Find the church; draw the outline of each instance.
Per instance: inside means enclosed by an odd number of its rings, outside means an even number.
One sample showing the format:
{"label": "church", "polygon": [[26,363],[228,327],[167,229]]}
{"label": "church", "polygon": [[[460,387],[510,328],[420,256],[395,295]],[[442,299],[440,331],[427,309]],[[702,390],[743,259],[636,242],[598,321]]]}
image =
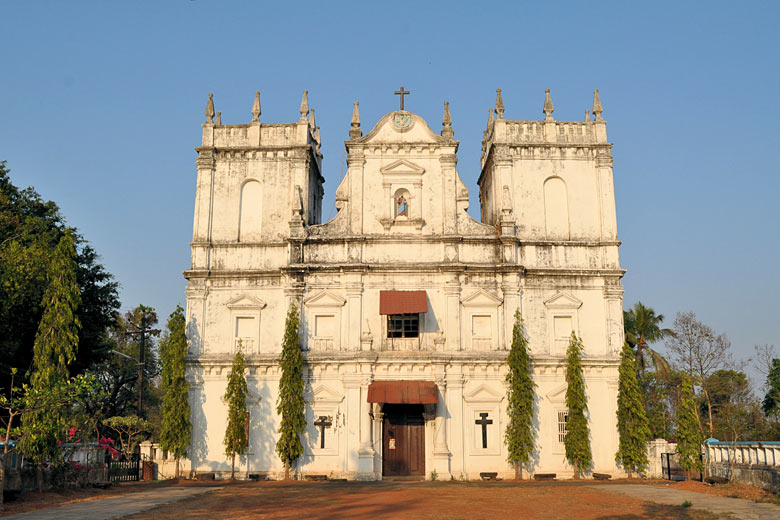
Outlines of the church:
{"label": "church", "polygon": [[619,353],[623,340],[622,294],[611,149],[597,89],[583,121],[555,121],[549,89],[545,95],[542,120],[507,120],[500,88],[483,134],[479,188],[480,221],[468,215],[469,191],[457,174],[458,147],[448,103],[444,103],[441,129],[436,132],[420,116],[403,108],[406,90],[400,87],[400,109],[389,112],[365,132],[355,101],[345,143],[347,169],[335,193],[336,216],[326,223],[321,220],[324,181],[319,131],[305,91],[296,122],[264,123],[257,93],[247,124],[224,124],[210,94],[197,155],[197,176],[190,269],[186,270],[187,327],[190,349],[187,364],[193,432],[189,455],[193,472],[231,473],[223,443],[228,408],[223,399],[235,349],[242,349],[247,358],[247,454],[236,463],[238,473],[279,479],[284,467],[275,450],[280,420],[276,410],[285,315],[293,302],[301,311],[300,339],[306,362],[306,429],[301,438],[306,450],[293,469],[299,478],[318,476],[363,480],[403,477],[477,480],[482,472],[513,478],[504,443],[507,397],[505,379],[515,311],[522,311],[530,343],[536,392],[536,447],[529,473],[554,473],[561,479],[574,474],[564,457],[567,413],[565,405],[565,353],[572,330],[584,340],[583,366],[587,391],[594,472],[622,475],[614,460],[619,440],[616,425]]}

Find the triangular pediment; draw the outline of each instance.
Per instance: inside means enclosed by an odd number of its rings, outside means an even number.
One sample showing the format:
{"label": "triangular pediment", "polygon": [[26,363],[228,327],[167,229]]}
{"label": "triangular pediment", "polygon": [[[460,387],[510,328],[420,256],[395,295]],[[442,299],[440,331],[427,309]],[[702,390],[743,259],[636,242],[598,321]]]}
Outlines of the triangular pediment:
{"label": "triangular pediment", "polygon": [[561,402],[565,401],[565,393],[568,385],[564,383],[546,394],[547,400],[551,402]]}
{"label": "triangular pediment", "polygon": [[465,402],[490,403],[501,402],[504,398],[504,394],[487,385],[482,384],[462,395]]}
{"label": "triangular pediment", "polygon": [[575,297],[561,292],[560,292],[555,295],[544,302],[545,307],[549,308],[574,309],[581,307],[583,302]]}
{"label": "triangular pediment", "polygon": [[380,171],[384,175],[396,173],[403,174],[410,174],[423,175],[425,169],[405,159],[401,159],[381,168]]}
{"label": "triangular pediment", "polygon": [[304,300],[304,304],[308,307],[339,307],[345,305],[346,300],[340,296],[327,290],[325,290],[314,294]]}
{"label": "triangular pediment", "polygon": [[343,394],[326,385],[322,384],[316,386],[312,391],[307,393],[305,397],[305,401],[311,404],[318,403],[340,403],[344,398]]}
{"label": "triangular pediment", "polygon": [[263,309],[267,304],[260,299],[244,294],[232,299],[226,304],[228,308],[233,309]]}
{"label": "triangular pediment", "polygon": [[477,289],[477,290],[461,300],[463,305],[469,307],[496,307],[502,303],[502,299],[499,297],[483,289]]}

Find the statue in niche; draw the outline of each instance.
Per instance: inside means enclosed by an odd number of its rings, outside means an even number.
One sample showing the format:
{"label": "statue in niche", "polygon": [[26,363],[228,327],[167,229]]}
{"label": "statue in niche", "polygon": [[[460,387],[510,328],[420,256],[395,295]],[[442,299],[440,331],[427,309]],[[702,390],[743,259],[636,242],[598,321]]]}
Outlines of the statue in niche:
{"label": "statue in niche", "polygon": [[398,197],[396,201],[396,217],[408,217],[408,203],[405,194],[401,193]]}

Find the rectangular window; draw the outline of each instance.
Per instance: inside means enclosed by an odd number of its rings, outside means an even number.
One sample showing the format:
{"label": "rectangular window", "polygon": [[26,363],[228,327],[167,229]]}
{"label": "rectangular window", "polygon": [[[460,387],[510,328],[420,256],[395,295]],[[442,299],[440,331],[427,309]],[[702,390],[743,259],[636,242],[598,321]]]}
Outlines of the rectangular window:
{"label": "rectangular window", "polygon": [[554,316],[554,334],[556,339],[568,339],[571,335],[573,328],[572,321],[572,317],[568,316]]}
{"label": "rectangular window", "polygon": [[491,316],[487,315],[473,315],[472,318],[472,336],[478,338],[489,338],[492,336],[491,323]]}
{"label": "rectangular window", "polygon": [[558,431],[558,442],[564,444],[567,433],[567,427],[568,411],[560,411],[557,413],[558,421],[557,419]]}
{"label": "rectangular window", "polygon": [[255,317],[236,317],[236,329],[235,336],[238,338],[249,338],[254,337],[255,333]]}
{"label": "rectangular window", "polygon": [[253,353],[255,350],[255,341],[257,334],[257,322],[255,317],[236,317],[235,327],[234,348],[234,352],[240,349],[245,353]]}
{"label": "rectangular window", "polygon": [[394,315],[388,315],[387,328],[387,338],[415,338],[419,336],[419,314],[398,314]]}
{"label": "rectangular window", "polygon": [[334,337],[335,323],[335,317],[332,315],[317,315],[315,318],[315,336],[318,338],[327,338],[331,339]]}

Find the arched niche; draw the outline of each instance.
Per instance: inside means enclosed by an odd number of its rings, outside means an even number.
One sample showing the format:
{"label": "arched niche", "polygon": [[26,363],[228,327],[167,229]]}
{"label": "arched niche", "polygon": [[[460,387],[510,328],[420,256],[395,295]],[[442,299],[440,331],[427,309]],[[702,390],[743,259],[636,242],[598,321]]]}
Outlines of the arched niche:
{"label": "arched niche", "polygon": [[408,219],[410,215],[411,207],[410,208],[411,200],[411,194],[406,188],[399,188],[394,194],[392,203],[393,205],[393,214],[395,219]]}
{"label": "arched niche", "polygon": [[570,234],[567,187],[564,181],[559,177],[549,177],[544,184],[544,197],[545,219],[546,238],[550,239],[565,240],[569,240]]}
{"label": "arched niche", "polygon": [[260,182],[254,180],[250,180],[242,184],[240,202],[238,232],[238,242],[252,242],[260,239],[261,228],[262,190]]}

